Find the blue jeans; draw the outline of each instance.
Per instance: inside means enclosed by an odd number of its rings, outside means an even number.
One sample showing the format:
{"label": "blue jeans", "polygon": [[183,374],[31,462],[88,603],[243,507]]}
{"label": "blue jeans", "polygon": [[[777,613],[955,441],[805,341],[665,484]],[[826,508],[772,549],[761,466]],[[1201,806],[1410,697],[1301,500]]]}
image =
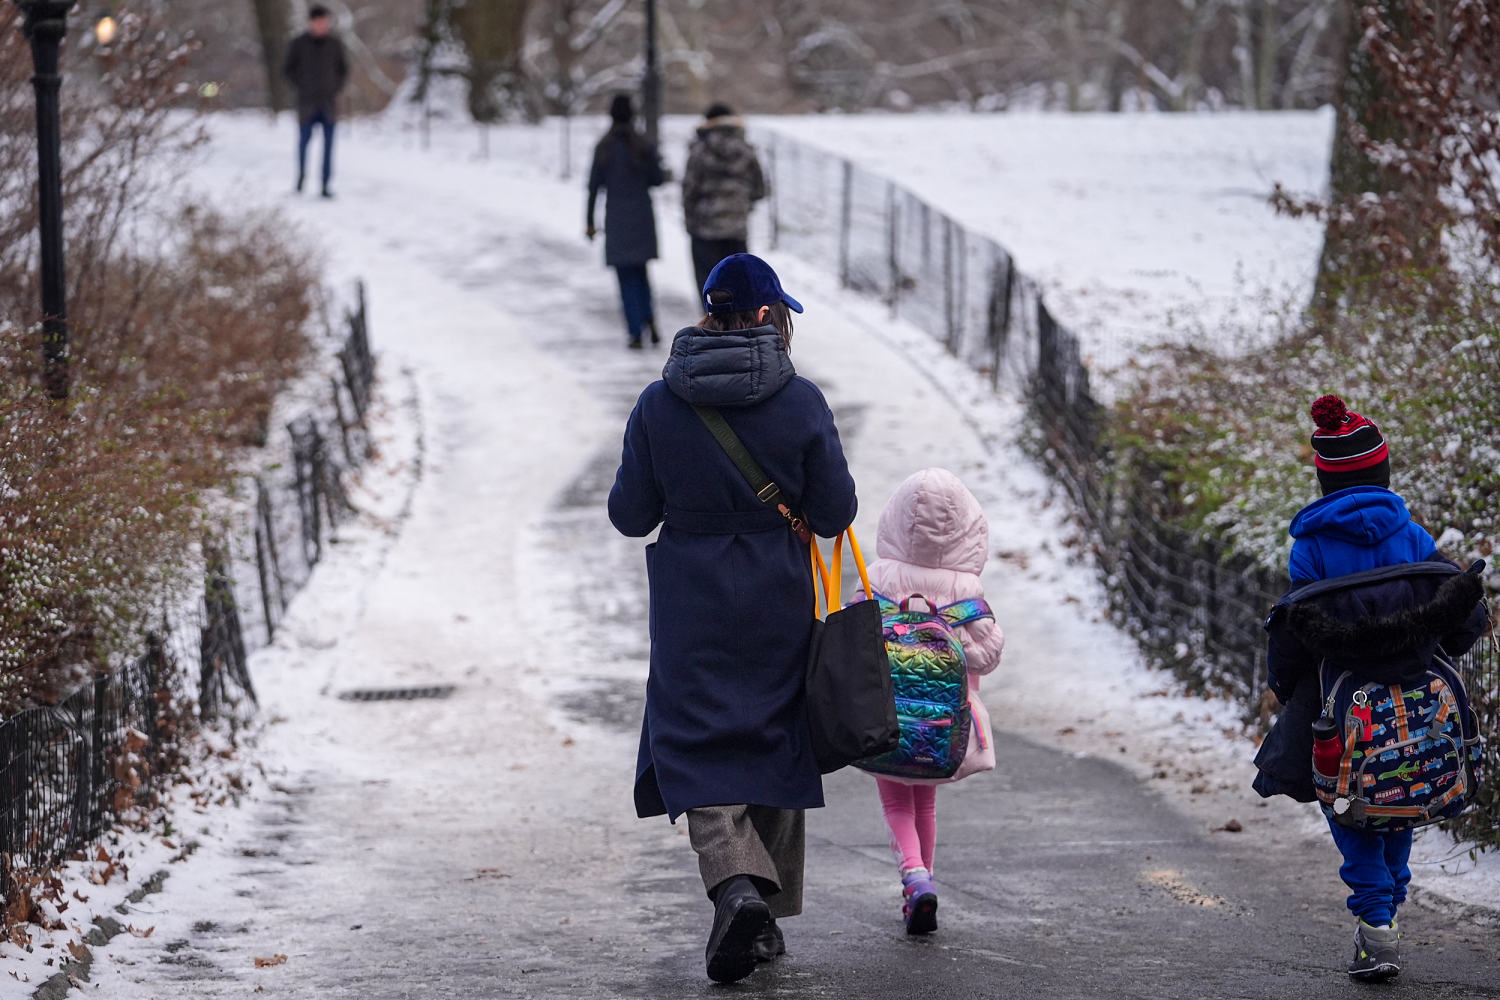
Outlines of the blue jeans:
{"label": "blue jeans", "polygon": [[646,326],[654,320],[652,296],[646,264],[634,265],[617,265],[616,269],[619,282],[622,302],[629,338],[632,342],[639,341]]}
{"label": "blue jeans", "polygon": [[301,190],[306,172],[307,151],[310,144],[315,126],[321,125],[323,136],[322,187],[326,193],[331,179],[334,136],[334,121],[330,113],[324,109],[317,109],[312,116],[299,123],[298,169],[298,190]]}
{"label": "blue jeans", "polygon": [[1330,818],[1329,822],[1335,843],[1344,859],[1339,873],[1351,892],[1347,900],[1348,910],[1367,923],[1376,926],[1390,924],[1395,918],[1397,907],[1406,900],[1406,887],[1410,880],[1409,857],[1413,840],[1413,830],[1394,833],[1375,834],[1342,827]]}

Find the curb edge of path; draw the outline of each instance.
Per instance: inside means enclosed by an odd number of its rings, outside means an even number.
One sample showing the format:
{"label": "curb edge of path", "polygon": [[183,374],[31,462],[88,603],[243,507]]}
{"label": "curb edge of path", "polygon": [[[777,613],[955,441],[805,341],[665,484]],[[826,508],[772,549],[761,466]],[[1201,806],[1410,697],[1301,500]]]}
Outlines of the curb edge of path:
{"label": "curb edge of path", "polygon": [[[72,988],[81,987],[90,980],[94,955],[92,948],[102,947],[129,928],[108,914],[95,917],[91,927],[83,936],[77,950],[60,960],[59,971],[41,984],[32,994],[32,1000],[63,1000]],[[115,913],[123,917],[131,915],[130,905],[137,904],[149,896],[161,892],[171,873],[162,869],[153,873],[142,884],[127,895],[126,900],[113,908]],[[189,841],[184,847],[178,860],[185,860],[199,848],[198,841]]]}
{"label": "curb edge of path", "polygon": [[1446,914],[1458,920],[1484,926],[1500,926],[1500,905],[1490,905],[1463,901],[1431,888],[1412,883],[1408,890],[1411,900],[1421,908]]}

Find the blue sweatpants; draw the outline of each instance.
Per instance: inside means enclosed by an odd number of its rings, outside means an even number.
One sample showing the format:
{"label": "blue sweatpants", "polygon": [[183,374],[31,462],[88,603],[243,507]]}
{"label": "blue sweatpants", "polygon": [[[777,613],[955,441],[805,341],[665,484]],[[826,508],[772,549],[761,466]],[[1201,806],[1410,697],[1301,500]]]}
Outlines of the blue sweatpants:
{"label": "blue sweatpants", "polygon": [[646,264],[634,265],[617,265],[616,269],[619,282],[623,309],[630,341],[639,341],[647,324],[654,321],[652,296]]}
{"label": "blue sweatpants", "polygon": [[1397,907],[1406,900],[1406,889],[1411,877],[1409,861],[1414,831],[1378,834],[1355,830],[1339,825],[1330,818],[1329,823],[1335,843],[1344,858],[1339,874],[1352,892],[1347,899],[1348,910],[1372,926],[1388,925],[1394,921]]}

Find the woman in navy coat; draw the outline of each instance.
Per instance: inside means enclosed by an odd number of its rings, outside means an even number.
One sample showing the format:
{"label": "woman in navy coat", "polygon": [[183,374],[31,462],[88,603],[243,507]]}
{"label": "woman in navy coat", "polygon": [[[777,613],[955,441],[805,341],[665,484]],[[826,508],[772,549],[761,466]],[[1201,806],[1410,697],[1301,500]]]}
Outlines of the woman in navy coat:
{"label": "woman in navy coat", "polygon": [[795,373],[788,354],[792,311],[802,312],[765,262],[747,253],[728,257],[714,269],[704,289],[708,316],[677,334],[662,379],[645,388],[627,423],[621,464],[608,503],[612,522],[624,535],[645,536],[661,525],[657,541],[647,546],[651,659],[634,794],[639,816],[685,815],[715,915],[707,952],[708,974],[719,982],[742,979],[756,964],[785,950],[773,918],[801,911],[803,810],[823,805],[821,778],[810,743],[804,704],[804,681],[812,629],[814,596],[808,549],[782,515],[763,504],[692,407],[715,407],[814,532],[829,537],[844,531],[856,513],[856,496],[832,415],[818,387]]}
{"label": "woman in navy coat", "polygon": [[635,127],[633,105],[628,94],[616,95],[610,107],[612,126],[595,147],[590,171],[586,215],[586,235],[591,241],[597,233],[594,223],[597,197],[602,190],[605,194],[605,263],[616,270],[627,327],[629,348],[640,348],[643,331],[649,331],[653,343],[659,341],[646,263],[658,256],[656,225],[650,189],[663,183],[666,177],[657,149]]}

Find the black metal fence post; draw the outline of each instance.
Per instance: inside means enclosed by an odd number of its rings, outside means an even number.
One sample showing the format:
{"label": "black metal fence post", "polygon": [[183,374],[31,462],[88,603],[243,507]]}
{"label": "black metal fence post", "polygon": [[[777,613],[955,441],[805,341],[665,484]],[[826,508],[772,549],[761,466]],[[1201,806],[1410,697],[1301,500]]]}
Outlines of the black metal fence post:
{"label": "black metal fence post", "polygon": [[775,251],[780,245],[780,205],[782,180],[779,171],[778,143],[773,132],[767,147],[768,171],[770,177],[768,202],[769,222],[769,248]]}
{"label": "black metal fence post", "polygon": [[956,336],[954,270],[954,225],[951,219],[945,215],[942,219],[943,284],[944,334],[944,343],[949,351],[953,353]]}
{"label": "black metal fence post", "polygon": [[889,286],[888,301],[891,317],[895,318],[899,313],[899,300],[902,280],[899,253],[899,214],[897,190],[893,183],[888,183],[886,195],[886,226],[887,230]]}
{"label": "black metal fence post", "polygon": [[842,187],[839,235],[839,274],[841,286],[845,288],[851,287],[851,239],[853,195],[853,164],[845,159],[842,165]]}

